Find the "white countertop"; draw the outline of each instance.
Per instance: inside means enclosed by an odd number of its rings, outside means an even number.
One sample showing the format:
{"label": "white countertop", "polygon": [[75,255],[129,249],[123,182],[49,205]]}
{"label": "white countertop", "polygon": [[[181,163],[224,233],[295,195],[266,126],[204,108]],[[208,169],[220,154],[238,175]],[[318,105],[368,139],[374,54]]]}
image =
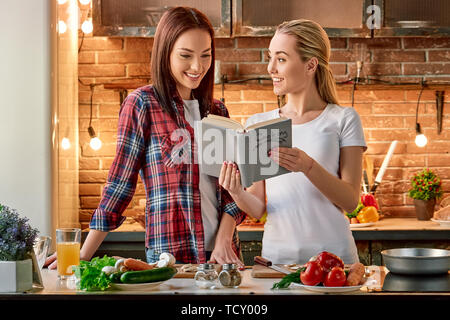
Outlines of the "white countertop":
{"label": "white countertop", "polygon": [[[79,294],[96,295],[115,295],[120,294],[147,295],[253,295],[321,295],[330,293],[317,293],[292,284],[288,289],[276,290],[271,290],[274,283],[282,279],[262,278],[253,278],[251,275],[251,269],[242,270],[242,282],[239,288],[224,288],[220,286],[214,289],[204,289],[198,288],[195,284],[195,280],[191,278],[174,278],[167,281],[156,287],[142,291],[126,291],[109,289],[105,291],[95,291],[89,292],[76,290],[76,285],[74,280],[59,280],[57,277],[57,271],[53,270],[43,269],[41,273],[44,287],[43,289],[34,288],[30,293],[34,294],[53,295],[75,295]],[[384,294],[382,295],[394,294],[389,292],[381,292],[382,283],[388,271],[385,267],[375,266],[366,266],[366,272],[370,274],[365,284],[359,290],[345,293],[337,293],[331,292],[331,294],[361,295]],[[445,295],[450,295],[450,293],[441,293]],[[417,293],[422,295],[427,293]],[[410,292],[407,294],[416,294]]]}
{"label": "white countertop", "polygon": [[[132,291],[135,294],[189,294],[194,295],[211,294],[215,294],[219,295],[224,294],[240,295],[257,294],[280,294],[285,295],[319,294],[323,293],[317,293],[292,285],[288,289],[280,290],[271,290],[274,283],[282,280],[278,278],[253,278],[251,275],[251,269],[247,269],[241,272],[242,276],[242,282],[239,288],[230,288],[218,287],[214,289],[204,289],[198,288],[195,284],[195,280],[191,278],[174,278],[169,280],[154,288],[144,291]],[[32,293],[41,294],[65,294],[69,295],[76,294],[119,294],[130,293],[130,291],[114,290],[110,289],[106,291],[89,292],[76,290],[76,285],[74,280],[58,280],[56,270],[43,269],[41,272],[43,281],[44,289],[34,289]],[[368,292],[367,287],[362,287],[360,291],[349,292],[351,294],[364,294]],[[379,283],[373,282],[372,290],[376,290],[380,287]],[[383,271],[382,267],[373,266],[373,267]]]}

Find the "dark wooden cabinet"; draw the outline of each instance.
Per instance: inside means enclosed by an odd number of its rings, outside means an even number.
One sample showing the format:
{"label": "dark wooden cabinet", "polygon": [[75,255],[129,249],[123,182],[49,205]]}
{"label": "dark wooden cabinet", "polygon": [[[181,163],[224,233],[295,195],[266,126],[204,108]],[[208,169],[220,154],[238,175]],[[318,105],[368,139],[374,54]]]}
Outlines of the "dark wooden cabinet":
{"label": "dark wooden cabinet", "polygon": [[446,0],[430,0],[426,1],[420,0],[373,0],[375,4],[379,9],[380,28],[373,28],[373,37],[401,37],[414,36],[439,37],[443,36],[446,37],[450,36],[450,1]]}
{"label": "dark wooden cabinet", "polygon": [[368,15],[366,11],[367,6],[372,4],[372,0],[342,0],[338,1],[320,0],[305,0],[301,1],[293,0],[267,0],[263,1],[257,0],[232,0],[233,18],[233,26],[232,30],[233,36],[272,36],[276,30],[276,26],[285,21],[303,18],[315,21],[322,26],[330,37],[370,37],[371,33],[366,23]]}
{"label": "dark wooden cabinet", "polygon": [[[93,0],[93,14],[94,36],[146,37],[150,37],[154,36],[156,30],[156,26],[163,13],[170,8],[180,5],[180,1],[174,0]],[[216,37],[229,37],[231,33],[231,6],[230,0],[212,0],[208,1],[198,0],[184,0],[182,6],[194,7],[206,14],[211,21],[214,28]]]}
{"label": "dark wooden cabinet", "polygon": [[[323,26],[329,37],[356,37],[369,38],[373,37],[436,36],[450,36],[450,0],[341,0],[337,1],[321,0],[263,0],[185,0],[181,5],[197,8],[208,16],[214,27],[216,37],[243,37],[272,36],[276,30],[276,26],[285,21],[302,18],[313,20]],[[153,37],[157,24],[161,16],[168,8],[180,5],[179,0],[93,0],[93,12],[94,36],[147,37]]]}

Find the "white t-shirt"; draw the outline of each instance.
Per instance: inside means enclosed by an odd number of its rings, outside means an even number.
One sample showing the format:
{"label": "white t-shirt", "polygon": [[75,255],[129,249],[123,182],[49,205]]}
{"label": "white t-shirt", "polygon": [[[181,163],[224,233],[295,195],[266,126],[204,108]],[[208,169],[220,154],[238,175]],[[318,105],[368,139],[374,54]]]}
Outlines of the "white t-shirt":
{"label": "white t-shirt", "polygon": [[[205,240],[205,251],[211,251],[214,249],[215,239],[219,224],[217,208],[217,199],[215,178],[205,174],[200,171],[199,185],[201,201],[201,208],[203,225]],[[185,117],[189,124],[194,128],[194,121],[200,121],[201,119],[198,100],[183,100]]]}
{"label": "white t-shirt", "polygon": [[[293,263],[305,263],[313,256],[323,251],[329,251],[341,257],[348,264],[358,261],[357,249],[350,229],[348,220],[339,209],[315,187],[302,172],[293,172],[266,180],[267,212],[267,220],[264,228],[262,256],[278,264]],[[334,176],[338,176],[340,148],[348,146],[362,146],[366,148],[364,134],[359,116],[353,108],[339,106],[332,104],[328,104],[322,113],[314,119],[304,124],[293,125],[292,140],[292,146],[304,151]],[[280,117],[279,109],[253,115],[247,121],[246,125]]]}

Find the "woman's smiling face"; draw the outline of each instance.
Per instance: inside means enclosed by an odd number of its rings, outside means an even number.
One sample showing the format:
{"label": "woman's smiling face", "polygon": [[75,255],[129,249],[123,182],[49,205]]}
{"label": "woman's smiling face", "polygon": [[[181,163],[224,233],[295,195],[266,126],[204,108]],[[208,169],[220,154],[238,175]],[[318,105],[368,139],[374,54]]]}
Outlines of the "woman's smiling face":
{"label": "woman's smiling face", "polygon": [[182,98],[187,100],[191,98],[191,91],[199,86],[204,76],[205,76],[211,65],[211,37],[207,31],[199,29],[191,29],[181,34],[175,42],[171,53],[170,54],[170,63],[171,73],[175,81],[178,92]]}
{"label": "woman's smiling face", "polygon": [[301,90],[304,86],[307,79],[307,63],[303,62],[296,49],[296,40],[294,36],[277,32],[271,40],[268,52],[269,62],[267,70],[273,81],[273,88],[275,95],[284,95],[290,93],[295,93]]}

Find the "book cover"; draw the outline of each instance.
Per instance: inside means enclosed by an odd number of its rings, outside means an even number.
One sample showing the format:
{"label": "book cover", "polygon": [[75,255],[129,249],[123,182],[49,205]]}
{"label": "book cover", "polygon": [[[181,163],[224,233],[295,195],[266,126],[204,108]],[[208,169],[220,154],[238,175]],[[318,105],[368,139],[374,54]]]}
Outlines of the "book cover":
{"label": "book cover", "polygon": [[221,168],[224,161],[231,161],[237,163],[241,176],[241,184],[245,187],[251,186],[254,182],[266,179],[290,172],[273,161],[268,155],[269,150],[278,147],[292,147],[292,124],[290,119],[284,118],[279,118],[254,124],[248,127],[244,127],[238,122],[228,118],[212,115],[210,115],[200,121],[196,121],[194,129],[198,148],[198,159],[201,172],[215,177],[219,177]]}

